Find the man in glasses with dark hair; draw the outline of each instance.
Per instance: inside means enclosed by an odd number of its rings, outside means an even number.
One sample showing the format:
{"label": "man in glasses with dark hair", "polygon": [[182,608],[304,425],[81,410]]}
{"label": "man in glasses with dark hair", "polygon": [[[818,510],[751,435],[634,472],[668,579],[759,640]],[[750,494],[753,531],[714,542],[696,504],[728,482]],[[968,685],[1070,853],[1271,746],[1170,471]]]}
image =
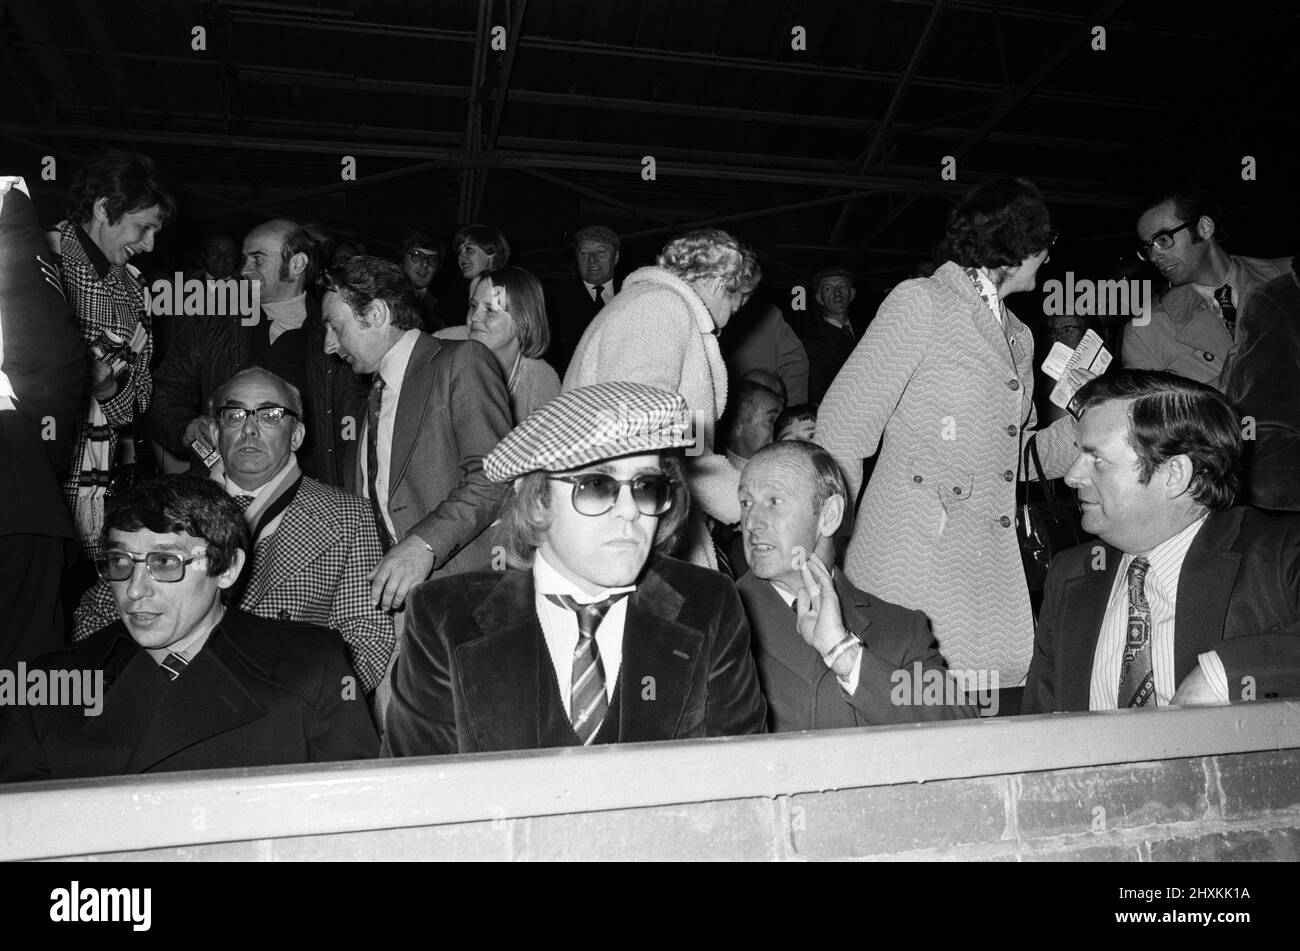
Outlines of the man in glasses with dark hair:
{"label": "man in glasses with dark hair", "polygon": [[367,758],[376,754],[378,742],[363,698],[336,633],[310,625],[264,620],[225,604],[244,567],[250,538],[238,504],[213,482],[185,476],[170,476],[133,486],[109,501],[97,570],[109,584],[121,618],[74,647],[41,656],[28,667],[50,672],[92,672],[104,689],[97,711],[54,702],[15,708],[0,739],[0,781],[47,779]]}
{"label": "man in glasses with dark hair", "polygon": [[[370,600],[367,576],[378,565],[382,552],[374,520],[364,500],[302,474],[297,457],[305,432],[302,399],[298,389],[266,369],[252,368],[236,373],[213,394],[205,432],[219,454],[210,474],[240,506],[251,537],[250,564],[233,593],[240,608],[267,619],[304,621],[340,632],[364,693],[373,695],[395,645],[393,619]],[[119,613],[109,584],[102,580],[83,599],[76,615],[74,638],[81,639],[116,619]]]}
{"label": "man in glasses with dark hair", "polygon": [[414,292],[422,330],[430,334],[446,326],[439,313],[439,299],[432,293],[431,284],[436,276],[445,257],[445,246],[427,227],[411,227],[403,234],[399,247],[398,263],[401,267]]}
{"label": "man in glasses with dark hair", "polygon": [[749,628],[733,584],[721,574],[666,557],[687,518],[688,496],[678,455],[695,444],[688,408],[682,396],[641,383],[602,383],[566,392],[522,422],[484,461],[484,471],[494,482],[515,484],[501,514],[499,569],[421,584],[412,595],[386,718],[385,753],[395,756],[555,747],[763,732],[766,712],[749,649]]}
{"label": "man in glasses with dark hair", "polygon": [[1217,211],[1206,197],[1191,193],[1179,192],[1160,196],[1144,205],[1137,223],[1138,254],[1172,285],[1148,315],[1136,315],[1124,332],[1122,356],[1124,367],[1164,370],[1223,389],[1220,378],[1228,353],[1237,338],[1237,317],[1257,288],[1286,272],[1287,260],[1231,256],[1218,244],[1223,231]]}

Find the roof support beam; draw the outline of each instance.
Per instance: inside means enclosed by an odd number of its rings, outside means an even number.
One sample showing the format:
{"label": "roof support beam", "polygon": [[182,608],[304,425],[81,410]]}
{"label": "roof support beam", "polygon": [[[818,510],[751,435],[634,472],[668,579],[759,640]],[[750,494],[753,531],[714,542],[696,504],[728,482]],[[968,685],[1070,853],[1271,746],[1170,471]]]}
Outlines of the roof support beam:
{"label": "roof support beam", "polygon": [[[489,40],[491,12],[491,0],[479,0],[477,31],[472,70],[468,92],[463,147],[466,151],[477,149],[482,132],[482,106],[480,91]],[[471,218],[473,193],[476,169],[472,167],[467,167],[462,171],[459,201],[459,223],[468,224]]]}
{"label": "roof support beam", "polygon": [[[496,85],[493,106],[485,148],[489,153],[495,150],[508,93],[515,54],[521,39],[523,22],[526,12],[528,0],[516,0],[507,25],[507,46]],[[486,167],[481,170],[476,178],[469,220],[478,220],[490,170]]]}

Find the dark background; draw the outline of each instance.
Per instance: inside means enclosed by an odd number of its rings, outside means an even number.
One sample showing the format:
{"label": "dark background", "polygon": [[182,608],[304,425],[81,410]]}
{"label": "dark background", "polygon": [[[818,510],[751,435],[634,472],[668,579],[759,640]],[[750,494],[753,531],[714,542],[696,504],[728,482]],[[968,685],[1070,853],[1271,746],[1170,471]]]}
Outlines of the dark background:
{"label": "dark background", "polygon": [[[766,274],[763,292],[789,308],[789,289],[826,264],[846,264],[859,275],[858,319],[868,318],[885,292],[930,255],[952,201],[973,184],[996,174],[1026,174],[1044,190],[1062,237],[1040,277],[1106,277],[1132,247],[1137,203],[1152,191],[1186,185],[1211,187],[1223,205],[1230,252],[1281,257],[1297,248],[1297,99],[1300,15],[1295,4],[1196,0],[949,0],[205,0],[0,0],[2,83],[0,173],[23,174],[49,224],[60,219],[63,192],[82,159],[100,143],[132,147],[153,156],[180,197],[181,215],[141,265],[150,277],[186,267],[206,230],[226,230],[239,239],[254,222],[273,215],[324,220],[378,254],[391,255],[404,226],[426,222],[447,239],[465,222],[495,223],[509,235],[516,262],[548,279],[567,270],[572,231],[597,220],[624,234],[623,271],[650,260],[667,237],[691,225],[719,224],[758,248]],[[944,155],[957,157],[957,181],[939,179]],[[339,179],[344,155],[357,158],[357,181]],[[1257,159],[1258,180],[1241,181],[1243,155]],[[657,182],[641,180],[643,155],[656,157]],[[40,180],[44,155],[57,158],[57,180]],[[1032,323],[1038,302],[1021,299],[1015,309]],[[1092,50],[1093,26],[1105,26],[1105,51]],[[504,27],[506,51],[490,49],[495,26]],[[793,28],[806,30],[806,51],[791,49]],[[191,49],[195,26],[206,30],[206,51]]]}

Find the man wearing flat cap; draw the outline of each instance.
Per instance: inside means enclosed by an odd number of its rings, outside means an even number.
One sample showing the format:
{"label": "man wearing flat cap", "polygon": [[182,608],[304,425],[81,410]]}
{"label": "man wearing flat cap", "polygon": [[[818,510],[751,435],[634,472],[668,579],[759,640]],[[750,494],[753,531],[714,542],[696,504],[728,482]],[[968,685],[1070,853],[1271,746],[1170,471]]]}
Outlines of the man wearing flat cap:
{"label": "man wearing flat cap", "polygon": [[502,509],[500,541],[509,567],[425,582],[411,595],[403,645],[393,673],[383,750],[390,756],[525,749],[757,733],[764,730],[766,710],[750,652],[750,632],[735,586],[721,574],[664,556],[686,520],[688,496],[678,455],[693,444],[687,403],[679,395],[642,384],[614,382],[565,392],[514,429],[484,461],[484,472],[495,482],[514,482],[514,490]]}

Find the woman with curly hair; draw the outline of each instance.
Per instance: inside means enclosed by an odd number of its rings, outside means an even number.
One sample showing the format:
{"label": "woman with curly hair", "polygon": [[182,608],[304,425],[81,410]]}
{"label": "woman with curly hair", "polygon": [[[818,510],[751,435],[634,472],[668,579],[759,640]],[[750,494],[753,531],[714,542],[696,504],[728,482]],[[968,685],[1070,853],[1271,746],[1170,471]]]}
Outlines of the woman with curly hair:
{"label": "woman with curly hair", "polygon": [[[852,498],[859,496],[865,458],[880,452],[859,511],[845,561],[846,576],[859,588],[927,613],[946,660],[953,669],[997,670],[1002,688],[1023,684],[1033,647],[1033,617],[1016,534],[1016,487],[1024,445],[1036,424],[1033,397],[1033,336],[1003,302],[1012,293],[1032,290],[1056,236],[1037,186],[1025,179],[1005,177],[985,182],[971,191],[949,216],[944,247],[948,260],[929,277],[904,281],[891,292],[827,393],[818,416],[818,439],[844,469]],[[1038,444],[1049,477],[1064,475],[1073,457],[1073,421],[1067,418],[1039,435]]]}
{"label": "woman with curly hair", "polygon": [[716,568],[717,562],[701,512],[727,525],[739,522],[738,473],[724,457],[713,452],[714,428],[727,403],[727,374],[717,336],[758,285],[762,273],[754,252],[720,229],[699,229],[669,241],[660,253],[656,266],[642,268],[627,276],[619,293],[599,312],[580,340],[564,380],[564,391],[601,382],[624,381],[644,383],[682,394],[692,412],[698,436],[696,454],[686,457],[686,470],[693,503],[692,520],[686,534],[684,556],[697,563]]}

